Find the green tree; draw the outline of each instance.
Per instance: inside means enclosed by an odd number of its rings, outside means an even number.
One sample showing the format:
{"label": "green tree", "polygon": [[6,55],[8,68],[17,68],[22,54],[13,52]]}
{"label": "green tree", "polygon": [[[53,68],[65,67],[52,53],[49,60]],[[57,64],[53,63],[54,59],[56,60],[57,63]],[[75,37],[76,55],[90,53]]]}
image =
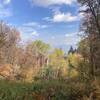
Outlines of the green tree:
{"label": "green tree", "polygon": [[55,76],[59,78],[59,76],[61,76],[65,74],[67,69],[66,59],[65,61],[64,56],[64,51],[60,49],[56,49],[50,54],[49,58],[50,62],[50,64],[53,68],[55,71]]}
{"label": "green tree", "polygon": [[88,59],[90,66],[90,73],[93,79],[94,79],[98,76],[100,76],[99,74],[100,72],[100,66],[99,68],[100,64],[100,0],[78,0],[78,2],[82,5],[80,6],[85,6],[86,9],[81,11],[83,14],[84,12],[84,16],[85,16],[82,23],[82,31],[84,31],[85,35],[84,39],[85,38],[86,39],[85,42],[87,41],[89,47],[87,48],[89,48]]}
{"label": "green tree", "polygon": [[49,45],[45,43],[40,40],[37,40],[32,42],[28,45],[27,49],[28,49],[34,53],[32,54],[40,54],[44,55],[48,54],[48,52],[50,48],[50,46]]}
{"label": "green tree", "polygon": [[78,53],[70,53],[67,57],[67,64],[68,68],[67,66],[68,72],[68,77],[73,77],[78,76],[80,70],[79,69],[80,63],[84,61],[83,60],[82,56]]}
{"label": "green tree", "polygon": [[43,66],[46,62],[47,64],[49,49],[50,51],[50,46],[49,45],[45,43],[40,40],[37,40],[32,42],[26,47],[28,48],[26,48],[28,52],[30,52],[33,56],[35,60],[37,66]]}
{"label": "green tree", "polygon": [[78,49],[79,54],[83,54],[82,55],[84,59],[85,60],[83,61],[88,60],[90,53],[90,51],[89,42],[87,38],[85,39],[83,39],[79,42]]}

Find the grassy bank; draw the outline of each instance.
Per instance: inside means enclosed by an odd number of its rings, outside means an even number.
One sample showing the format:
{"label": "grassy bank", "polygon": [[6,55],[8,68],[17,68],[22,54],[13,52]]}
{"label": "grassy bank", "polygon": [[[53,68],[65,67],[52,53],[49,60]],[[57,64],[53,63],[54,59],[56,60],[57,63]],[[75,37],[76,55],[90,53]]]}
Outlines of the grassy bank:
{"label": "grassy bank", "polygon": [[51,80],[49,81],[39,81],[32,83],[22,83],[14,82],[4,81],[0,81],[0,100],[77,100],[77,99],[81,100],[81,99],[83,96],[84,95],[88,96],[92,90],[91,86],[86,85],[78,83],[72,82],[70,83],[65,81],[55,80]]}

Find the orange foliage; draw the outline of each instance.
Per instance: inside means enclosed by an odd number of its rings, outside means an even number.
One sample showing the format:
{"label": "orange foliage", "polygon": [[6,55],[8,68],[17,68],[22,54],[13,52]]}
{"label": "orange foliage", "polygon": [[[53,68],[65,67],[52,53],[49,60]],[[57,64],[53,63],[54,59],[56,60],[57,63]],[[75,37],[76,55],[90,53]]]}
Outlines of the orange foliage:
{"label": "orange foliage", "polygon": [[0,65],[0,75],[6,78],[9,77],[10,77],[11,73],[13,72],[12,65],[10,64],[3,64],[5,65]]}

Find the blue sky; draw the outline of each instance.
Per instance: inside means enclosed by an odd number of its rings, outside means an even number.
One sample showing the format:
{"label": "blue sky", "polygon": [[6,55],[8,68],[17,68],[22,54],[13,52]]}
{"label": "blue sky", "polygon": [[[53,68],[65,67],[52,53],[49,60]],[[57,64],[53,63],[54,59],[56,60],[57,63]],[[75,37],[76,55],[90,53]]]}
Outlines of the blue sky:
{"label": "blue sky", "polygon": [[26,42],[28,40],[34,40],[39,39],[50,44],[51,46],[55,47],[59,47],[65,50],[66,52],[70,47],[71,45],[75,47],[76,47],[77,43],[79,42],[80,38],[77,34],[79,33],[79,30],[80,20],[82,16],[78,13],[79,9],[79,5],[77,4],[76,0],[0,0],[0,20],[3,20],[10,25],[15,27],[20,31],[21,35],[22,41]]}

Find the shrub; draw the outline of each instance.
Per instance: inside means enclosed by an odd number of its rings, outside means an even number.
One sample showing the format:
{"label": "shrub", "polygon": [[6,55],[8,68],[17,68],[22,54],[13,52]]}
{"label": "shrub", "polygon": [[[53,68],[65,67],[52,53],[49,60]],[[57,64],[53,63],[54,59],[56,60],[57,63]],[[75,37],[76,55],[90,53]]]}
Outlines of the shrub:
{"label": "shrub", "polygon": [[95,90],[93,89],[92,85],[74,81],[74,80],[69,81],[67,80],[63,80],[55,79],[57,80],[52,79],[50,80],[41,80],[35,81],[32,83],[22,83],[7,81],[0,81],[0,100],[83,100],[82,98],[86,96],[87,97],[89,97],[91,92]]}

